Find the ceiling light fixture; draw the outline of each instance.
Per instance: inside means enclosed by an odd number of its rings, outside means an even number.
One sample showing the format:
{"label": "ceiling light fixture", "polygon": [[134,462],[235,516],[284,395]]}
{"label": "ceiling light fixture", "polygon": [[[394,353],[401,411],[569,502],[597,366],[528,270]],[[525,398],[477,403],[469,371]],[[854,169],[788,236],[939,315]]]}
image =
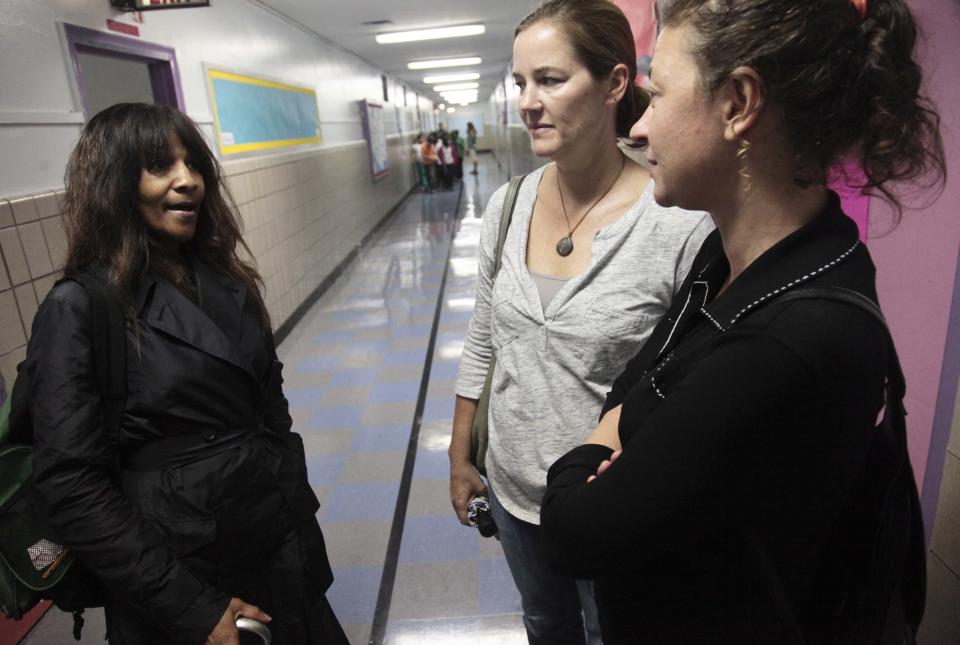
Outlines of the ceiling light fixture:
{"label": "ceiling light fixture", "polygon": [[479,83],[475,82],[469,82],[467,83],[451,84],[434,86],[432,91],[440,93],[448,91],[467,90],[473,90],[479,88]]}
{"label": "ceiling light fixture", "polygon": [[482,63],[482,59],[478,57],[468,57],[466,58],[442,59],[437,60],[417,61],[408,63],[407,67],[411,70],[426,70],[440,68],[465,66],[474,65],[478,65]]}
{"label": "ceiling light fixture", "polygon": [[447,96],[443,99],[449,104],[458,104],[464,102],[476,102],[479,97],[475,96]]}
{"label": "ceiling light fixture", "polygon": [[417,30],[380,34],[376,36],[376,42],[380,44],[389,44],[458,37],[485,34],[485,26],[480,24]]}
{"label": "ceiling light fixture", "polygon": [[438,108],[442,110],[446,107],[444,103],[440,103],[438,106]]}
{"label": "ceiling light fixture", "polygon": [[446,108],[446,112],[449,114],[455,113],[456,112],[456,108],[451,106],[451,107]]}
{"label": "ceiling light fixture", "polygon": [[460,73],[458,74],[438,75],[428,76],[424,77],[423,82],[426,84],[431,85],[464,81],[474,81],[480,78],[480,73]]}

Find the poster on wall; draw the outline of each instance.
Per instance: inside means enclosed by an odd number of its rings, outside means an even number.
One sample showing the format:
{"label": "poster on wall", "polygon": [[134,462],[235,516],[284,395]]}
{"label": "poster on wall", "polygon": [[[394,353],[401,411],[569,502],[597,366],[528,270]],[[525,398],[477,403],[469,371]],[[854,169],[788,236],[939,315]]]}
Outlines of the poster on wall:
{"label": "poster on wall", "polygon": [[383,177],[389,170],[389,162],[383,116],[383,104],[360,100],[359,105],[363,126],[364,135],[367,140],[371,163],[372,176],[375,180]]}
{"label": "poster on wall", "polygon": [[634,80],[641,85],[645,85],[647,80],[658,31],[658,11],[657,0],[612,0],[620,8],[628,19],[634,36],[636,50],[638,73],[638,78]]}
{"label": "poster on wall", "polygon": [[243,74],[207,65],[206,70],[208,90],[213,113],[216,137],[221,154],[227,155],[309,144],[318,144],[322,141],[316,92],[312,89],[251,75]]}

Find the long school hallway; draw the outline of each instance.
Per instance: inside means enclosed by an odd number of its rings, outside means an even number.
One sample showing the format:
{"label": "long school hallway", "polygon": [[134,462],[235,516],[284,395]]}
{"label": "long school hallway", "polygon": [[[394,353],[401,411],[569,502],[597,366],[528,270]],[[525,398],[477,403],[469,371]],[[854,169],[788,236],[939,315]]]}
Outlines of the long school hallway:
{"label": "long school hallway", "polygon": [[[491,155],[481,155],[478,175],[466,174],[452,191],[410,194],[280,343],[277,351],[284,366],[284,387],[296,430],[303,436],[310,481],[322,505],[318,514],[336,580],[327,595],[352,644],[431,645],[526,643],[519,599],[498,542],[458,523],[449,501],[447,449],[451,428],[457,367],[474,302],[479,234],[483,208],[492,192],[506,180]],[[72,617],[52,608],[22,642],[31,645],[71,642]],[[81,643],[103,643],[105,632],[102,610],[88,610]]]}

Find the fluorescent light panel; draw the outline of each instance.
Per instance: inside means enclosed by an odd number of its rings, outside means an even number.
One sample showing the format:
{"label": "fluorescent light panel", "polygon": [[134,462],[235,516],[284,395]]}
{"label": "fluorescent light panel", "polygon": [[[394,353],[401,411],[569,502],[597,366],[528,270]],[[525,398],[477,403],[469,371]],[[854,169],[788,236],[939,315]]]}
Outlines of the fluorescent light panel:
{"label": "fluorescent light panel", "polygon": [[449,91],[468,90],[475,90],[479,88],[479,83],[475,82],[469,82],[467,83],[451,84],[434,86],[432,91],[440,93]]}
{"label": "fluorescent light panel", "polygon": [[411,70],[427,70],[432,69],[474,65],[478,65],[482,63],[482,59],[478,57],[469,57],[465,58],[443,59],[438,60],[418,61],[408,63],[407,67]]}
{"label": "fluorescent light panel", "polygon": [[437,75],[428,76],[424,77],[423,82],[428,85],[432,85],[465,81],[474,81],[480,78],[480,73],[457,73],[459,74]]}
{"label": "fluorescent light panel", "polygon": [[380,44],[389,44],[458,37],[477,35],[485,33],[485,26],[480,24],[418,30],[380,34],[376,36],[376,42]]}
{"label": "fluorescent light panel", "polygon": [[449,107],[445,109],[448,114],[456,113],[456,108],[454,107]]}

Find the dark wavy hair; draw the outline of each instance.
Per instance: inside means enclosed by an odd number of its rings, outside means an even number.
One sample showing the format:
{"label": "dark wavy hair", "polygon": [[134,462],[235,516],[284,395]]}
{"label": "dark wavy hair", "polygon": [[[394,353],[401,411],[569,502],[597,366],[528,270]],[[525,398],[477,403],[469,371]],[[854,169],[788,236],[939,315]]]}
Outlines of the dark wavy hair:
{"label": "dark wavy hair", "polygon": [[930,101],[920,93],[923,72],[913,57],[918,31],[909,9],[902,0],[870,0],[864,20],[849,0],[671,0],[663,10],[662,23],[671,27],[689,23],[693,28],[693,55],[698,60],[704,92],[713,93],[737,66],[751,67],[761,76],[767,95],[779,112],[781,123],[795,154],[794,182],[802,186],[826,182],[838,161],[850,154],[859,162],[867,178],[861,188],[886,199],[894,208],[899,219],[904,205],[890,182],[911,181],[923,189],[944,186],[946,168],[939,116]]}
{"label": "dark wavy hair", "polygon": [[617,64],[625,64],[629,71],[628,88],[617,106],[616,131],[618,136],[626,137],[634,123],[641,117],[649,102],[648,95],[634,84],[637,74],[636,47],[629,21],[618,7],[608,0],[548,0],[532,11],[520,22],[515,31],[515,37],[534,24],[547,21],[560,29],[567,37],[578,58],[596,80],[606,78]]}
{"label": "dark wavy hair", "polygon": [[68,239],[68,252],[63,274],[68,277],[95,265],[107,266],[110,286],[122,304],[128,317],[135,322],[131,296],[136,280],[145,269],[151,268],[182,289],[191,290],[182,264],[169,256],[151,234],[139,205],[139,186],[142,169],[168,164],[172,155],[170,141],[175,134],[204,180],[205,194],[199,210],[195,234],[183,249],[218,270],[244,283],[257,305],[266,329],[270,329],[269,316],[262,297],[262,279],[252,264],[241,259],[237,252],[239,247],[252,256],[241,235],[241,223],[223,180],[222,170],[196,125],[189,117],[171,107],[138,103],[115,104],[96,114],[85,126],[67,164],[64,216]]}

